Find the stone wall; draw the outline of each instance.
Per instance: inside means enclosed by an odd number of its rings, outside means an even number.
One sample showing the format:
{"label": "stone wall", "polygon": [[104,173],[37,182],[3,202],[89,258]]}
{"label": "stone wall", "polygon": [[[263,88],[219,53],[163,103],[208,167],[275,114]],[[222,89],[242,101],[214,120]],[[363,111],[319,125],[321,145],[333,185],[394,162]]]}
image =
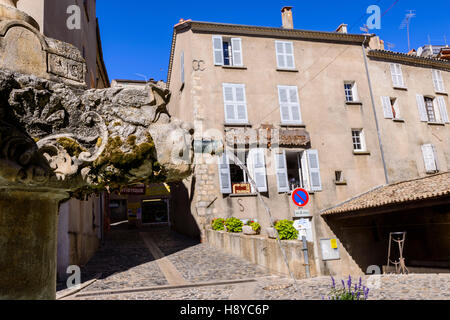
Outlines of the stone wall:
{"label": "stone wall", "polygon": [[[285,263],[282,252],[276,240],[268,238],[264,236],[248,236],[241,233],[229,233],[222,231],[216,231],[208,228],[206,231],[207,240],[209,245],[227,253],[240,257],[248,261],[268,268],[271,272],[285,275],[289,275],[289,271]],[[305,268],[302,247],[303,249],[302,241],[296,240],[291,240],[287,241],[281,241],[283,247],[285,251],[292,273],[296,279],[302,279],[306,278],[306,270]],[[313,248],[313,243],[308,243],[308,253],[310,268],[311,277],[317,276],[314,259]]]}

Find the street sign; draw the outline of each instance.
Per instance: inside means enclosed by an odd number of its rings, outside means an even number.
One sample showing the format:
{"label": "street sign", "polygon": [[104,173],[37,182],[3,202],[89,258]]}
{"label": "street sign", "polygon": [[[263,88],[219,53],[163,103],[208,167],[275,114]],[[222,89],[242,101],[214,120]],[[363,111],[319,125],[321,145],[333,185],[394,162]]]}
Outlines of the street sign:
{"label": "street sign", "polygon": [[298,207],[303,207],[307,205],[309,201],[309,195],[307,191],[301,188],[297,188],[299,189],[295,189],[292,193],[292,199],[295,205],[300,206]]}

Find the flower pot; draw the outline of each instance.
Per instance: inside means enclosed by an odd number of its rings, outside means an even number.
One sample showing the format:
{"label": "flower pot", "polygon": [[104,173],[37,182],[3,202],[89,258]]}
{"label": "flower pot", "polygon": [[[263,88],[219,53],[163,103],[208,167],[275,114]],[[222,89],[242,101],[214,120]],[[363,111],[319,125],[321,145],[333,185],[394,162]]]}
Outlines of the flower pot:
{"label": "flower pot", "polygon": [[271,227],[267,228],[266,229],[266,234],[267,234],[269,238],[273,239],[277,239],[277,232],[275,228]]}
{"label": "flower pot", "polygon": [[251,226],[243,226],[242,229],[243,233],[247,235],[255,235],[257,234],[256,230],[255,232]]}

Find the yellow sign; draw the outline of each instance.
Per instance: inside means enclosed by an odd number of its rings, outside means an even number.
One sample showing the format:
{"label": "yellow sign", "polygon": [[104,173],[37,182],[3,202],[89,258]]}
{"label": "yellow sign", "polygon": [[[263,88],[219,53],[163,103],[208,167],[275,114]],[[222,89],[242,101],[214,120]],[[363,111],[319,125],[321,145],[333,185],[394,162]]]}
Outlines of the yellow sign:
{"label": "yellow sign", "polygon": [[330,240],[331,244],[331,248],[333,249],[337,249],[338,248],[337,243],[337,239],[332,239]]}

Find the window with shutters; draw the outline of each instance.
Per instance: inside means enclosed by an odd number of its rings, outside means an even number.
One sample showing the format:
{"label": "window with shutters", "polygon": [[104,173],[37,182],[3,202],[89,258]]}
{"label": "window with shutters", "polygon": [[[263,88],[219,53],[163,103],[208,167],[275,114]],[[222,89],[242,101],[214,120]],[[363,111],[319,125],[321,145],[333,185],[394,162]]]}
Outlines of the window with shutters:
{"label": "window with shutters", "polygon": [[435,173],[439,171],[438,167],[437,154],[435,146],[431,144],[424,144],[426,145],[422,145],[422,152],[425,168],[426,173]]}
{"label": "window with shutters", "polygon": [[280,69],[288,69],[295,70],[294,49],[293,42],[280,41],[276,41],[275,44],[276,50],[277,68]]}
{"label": "window with shutters", "polygon": [[[227,152],[232,152],[233,156],[227,155],[227,162],[226,166],[219,167],[221,178],[220,180],[222,193],[232,194],[237,193],[242,194],[242,190],[243,186],[248,185],[248,190],[252,193],[256,191],[250,182],[250,178],[255,182],[259,192],[267,192],[266,168],[264,150],[262,149],[235,149]],[[245,170],[242,169],[235,161],[235,156],[243,164],[247,167],[250,177]],[[225,181],[225,185],[223,185],[223,181]],[[239,188],[235,188],[237,184]]]}
{"label": "window with shutters", "polygon": [[395,87],[401,88],[405,88],[406,87],[405,84],[402,71],[400,64],[390,64],[390,67],[393,85]]}
{"label": "window with shutters", "polygon": [[445,88],[442,76],[442,72],[439,70],[432,70],[432,76],[434,87],[436,92],[444,93],[445,92]]}
{"label": "window with shutters", "polygon": [[353,147],[354,151],[359,152],[367,151],[366,148],[365,136],[364,135],[363,129],[352,129],[352,137]]}
{"label": "window with shutters", "polygon": [[245,89],[245,85],[241,84],[229,84],[225,83],[223,86],[224,103],[225,119],[226,124],[247,124],[248,122],[246,100]]}
{"label": "window with shutters", "polygon": [[430,96],[425,96],[418,94],[416,96],[418,109],[420,118],[421,121],[426,122],[430,124],[446,124],[450,123],[445,99],[443,96],[434,97]]}
{"label": "window with shutters", "polygon": [[381,101],[383,109],[384,116],[386,119],[401,120],[402,120],[398,99],[394,97],[382,96]]}
{"label": "window with shutters", "polygon": [[345,92],[346,102],[358,102],[359,100],[358,94],[357,93],[357,89],[355,81],[345,81],[344,84],[344,88]]}
{"label": "window with shutters", "polygon": [[276,175],[278,190],[280,192],[291,192],[297,188],[303,188],[310,192],[318,191],[322,191],[319,163],[317,150],[307,150],[299,152],[295,151],[284,150],[275,154]]}
{"label": "window with shutters", "polygon": [[281,120],[281,124],[302,124],[302,119],[301,115],[299,99],[298,94],[298,90],[296,86],[278,86],[278,92],[280,108]]}
{"label": "window with shutters", "polygon": [[220,66],[232,66],[241,67],[243,66],[242,43],[241,38],[233,38],[218,36],[213,36],[213,50],[214,64]]}

